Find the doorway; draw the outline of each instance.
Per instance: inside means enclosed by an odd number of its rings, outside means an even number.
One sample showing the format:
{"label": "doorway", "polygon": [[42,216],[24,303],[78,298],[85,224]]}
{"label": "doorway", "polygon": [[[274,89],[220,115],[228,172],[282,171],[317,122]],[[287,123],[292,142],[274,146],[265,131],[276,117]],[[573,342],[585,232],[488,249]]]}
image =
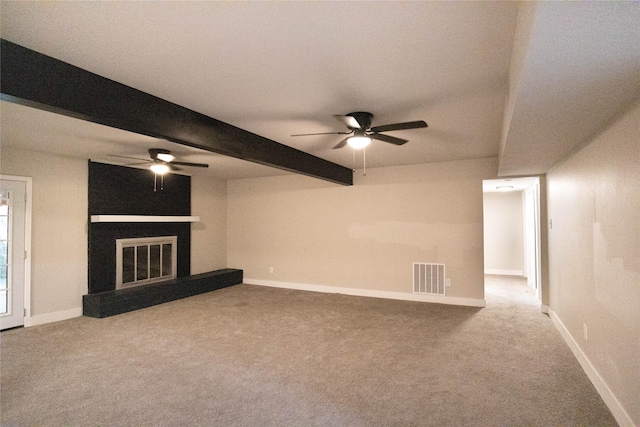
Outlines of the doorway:
{"label": "doorway", "polygon": [[29,304],[30,262],[30,234],[31,212],[30,200],[31,188],[31,178],[7,176],[1,175],[0,180],[0,329],[7,329],[24,325]]}
{"label": "doorway", "polygon": [[540,179],[535,176],[525,178],[506,178],[483,181],[484,263],[485,275],[508,276],[524,278],[529,287],[529,292],[533,292],[541,305],[542,296],[541,289],[540,226]]}

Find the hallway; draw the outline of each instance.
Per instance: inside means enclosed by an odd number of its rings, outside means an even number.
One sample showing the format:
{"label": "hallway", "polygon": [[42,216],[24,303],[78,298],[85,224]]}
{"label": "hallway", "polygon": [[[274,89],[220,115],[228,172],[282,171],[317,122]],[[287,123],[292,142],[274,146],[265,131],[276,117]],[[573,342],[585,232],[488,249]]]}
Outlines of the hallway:
{"label": "hallway", "polygon": [[529,286],[525,277],[496,275],[485,275],[485,296],[488,306],[493,305],[510,305],[528,307],[532,308],[535,307],[539,312],[541,303],[536,297],[535,289]]}

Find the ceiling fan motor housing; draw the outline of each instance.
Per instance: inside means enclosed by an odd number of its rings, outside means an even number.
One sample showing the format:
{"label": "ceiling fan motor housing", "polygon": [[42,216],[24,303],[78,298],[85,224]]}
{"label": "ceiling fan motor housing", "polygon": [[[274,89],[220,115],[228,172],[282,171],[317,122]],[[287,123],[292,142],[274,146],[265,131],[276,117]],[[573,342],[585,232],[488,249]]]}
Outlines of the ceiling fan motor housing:
{"label": "ceiling fan motor housing", "polygon": [[[351,116],[357,121],[360,126],[359,129],[364,130],[368,130],[371,126],[372,121],[373,117],[373,114],[366,112],[353,112],[346,115]],[[358,129],[357,127],[353,127],[349,126],[349,128],[353,130]]]}
{"label": "ceiling fan motor housing", "polygon": [[149,152],[150,156],[153,160],[157,160],[158,158],[158,154],[162,154],[169,155],[171,154],[169,150],[163,149],[157,149],[153,148],[155,149],[149,149]]}

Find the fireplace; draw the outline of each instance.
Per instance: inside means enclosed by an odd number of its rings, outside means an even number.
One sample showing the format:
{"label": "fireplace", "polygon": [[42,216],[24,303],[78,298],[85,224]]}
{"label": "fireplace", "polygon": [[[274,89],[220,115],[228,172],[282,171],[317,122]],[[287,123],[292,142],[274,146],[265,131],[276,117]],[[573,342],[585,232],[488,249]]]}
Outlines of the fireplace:
{"label": "fireplace", "polygon": [[[189,176],[166,174],[163,191],[153,192],[153,174],[146,170],[103,164],[89,161],[89,165],[88,230],[88,290],[90,294],[133,288],[143,288],[154,283],[179,279],[190,275],[190,256],[191,222],[199,220],[191,215],[191,180]],[[168,237],[176,237],[172,242],[162,241]],[[118,241],[122,247],[117,249]],[[170,265],[172,272],[167,271]]]}
{"label": "fireplace", "polygon": [[166,174],[163,191],[153,192],[153,175],[146,170],[103,164],[89,161],[88,228],[88,294],[83,296],[83,315],[100,318],[127,312],[241,283],[243,275],[242,270],[226,269],[190,275],[191,222],[199,221],[198,216],[191,216],[191,181],[189,176]]}
{"label": "fireplace", "polygon": [[121,289],[175,279],[177,267],[177,236],[161,236],[159,237],[146,237],[138,238],[116,239],[116,289]]}

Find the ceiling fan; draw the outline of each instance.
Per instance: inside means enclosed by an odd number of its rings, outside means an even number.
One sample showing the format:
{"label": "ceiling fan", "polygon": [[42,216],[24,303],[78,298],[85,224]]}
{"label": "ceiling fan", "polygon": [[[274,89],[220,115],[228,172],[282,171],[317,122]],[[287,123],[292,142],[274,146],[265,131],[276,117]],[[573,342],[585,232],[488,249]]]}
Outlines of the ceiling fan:
{"label": "ceiling fan", "polygon": [[148,150],[150,156],[150,160],[143,159],[132,157],[113,155],[111,157],[125,158],[140,161],[141,163],[130,164],[129,166],[148,164],[151,171],[158,175],[162,175],[171,171],[179,171],[183,169],[177,166],[208,168],[209,164],[175,161],[176,157],[171,154],[170,150],[154,148]]}
{"label": "ceiling fan", "polygon": [[332,148],[335,149],[341,148],[348,144],[354,148],[363,148],[370,144],[372,139],[378,140],[397,145],[404,145],[408,140],[381,134],[381,132],[385,132],[412,129],[429,127],[425,121],[417,121],[398,123],[372,127],[373,114],[366,112],[353,112],[346,115],[335,115],[333,116],[347,126],[350,132],[333,132],[319,133],[299,134],[291,135],[291,137],[317,135],[328,135],[332,134],[345,135],[349,135]]}

